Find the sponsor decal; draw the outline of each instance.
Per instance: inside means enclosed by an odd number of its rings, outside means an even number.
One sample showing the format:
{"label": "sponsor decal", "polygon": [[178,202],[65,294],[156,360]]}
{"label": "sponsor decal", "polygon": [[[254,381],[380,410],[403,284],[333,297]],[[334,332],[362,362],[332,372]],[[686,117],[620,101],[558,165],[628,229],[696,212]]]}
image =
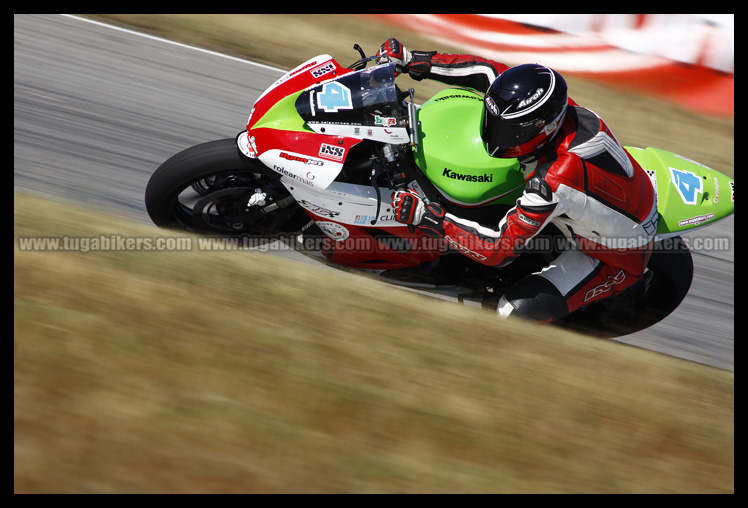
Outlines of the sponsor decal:
{"label": "sponsor decal", "polygon": [[237,144],[240,150],[246,157],[253,158],[257,158],[257,151],[254,136],[248,136],[248,132],[244,132],[239,136],[237,140]]}
{"label": "sponsor decal", "polygon": [[646,170],[645,168],[645,171],[650,180],[651,183],[655,194],[657,204],[658,202],[659,204],[659,200],[657,184],[657,175],[656,171],[652,170]]}
{"label": "sponsor decal", "polygon": [[345,148],[340,146],[322,143],[318,155],[320,157],[337,161],[342,161],[345,156]]}
{"label": "sponsor decal", "polygon": [[316,224],[323,232],[326,235],[330,238],[335,241],[342,241],[348,238],[350,234],[347,228],[340,224],[333,222],[321,221],[317,221]]}
{"label": "sponsor decal", "polygon": [[324,165],[324,162],[306,157],[302,156],[293,155],[286,152],[281,152],[280,157],[287,160],[295,162],[299,162],[305,164],[320,166]]}
{"label": "sponsor decal", "polygon": [[709,213],[707,214],[701,215],[679,221],[678,224],[680,227],[700,224],[709,221],[715,217],[715,213]]}
{"label": "sponsor decal", "polygon": [[397,121],[395,118],[391,117],[384,117],[376,115],[374,115],[374,119],[376,127],[377,126],[382,126],[387,127],[396,125]]}
{"label": "sponsor decal", "polygon": [[689,158],[678,154],[673,153],[672,155],[683,160],[688,162],[692,164],[695,164],[701,167],[712,170],[712,168],[692,159]]}
{"label": "sponsor decal", "polygon": [[602,294],[608,291],[615,285],[622,283],[625,279],[625,273],[622,269],[614,276],[609,276],[606,281],[606,282],[586,292],[584,300],[585,302]]}
{"label": "sponsor decal", "polygon": [[499,114],[498,108],[495,102],[490,96],[486,96],[485,101],[486,108],[492,115],[496,116],[500,115]]}
{"label": "sponsor decal", "polygon": [[323,76],[334,71],[336,66],[331,62],[325,64],[311,70],[310,72],[314,78],[318,79]]}
{"label": "sponsor decal", "polygon": [[[284,176],[314,188],[313,178],[311,179],[303,178],[290,171],[286,170],[284,167],[273,164],[272,169],[278,173]],[[306,174],[309,176],[309,173]]]}
{"label": "sponsor decal", "polygon": [[493,176],[492,174],[474,175],[470,175],[456,172],[445,167],[441,176],[449,178],[462,181],[475,182],[492,182]]}
{"label": "sponsor decal", "polygon": [[311,61],[293,70],[289,72],[288,76],[291,77],[313,66],[318,62],[314,61]]}
{"label": "sponsor decal", "polygon": [[719,194],[720,190],[719,181],[718,179],[715,175],[713,178],[715,190],[715,194],[713,200],[714,203],[718,203],[719,199]]}
{"label": "sponsor decal", "polygon": [[338,211],[331,210],[302,199],[298,201],[299,205],[300,205],[312,213],[321,217],[334,218],[340,215],[340,212]]}
{"label": "sponsor decal", "polygon": [[377,215],[364,215],[356,214],[353,220],[353,224],[369,224],[373,221],[380,222],[396,222],[395,215],[380,215],[377,219]]}
{"label": "sponsor decal", "polygon": [[[480,101],[483,100],[481,97],[474,95],[466,95],[457,93],[459,94],[454,94],[446,95],[436,98],[435,102],[443,101],[445,100],[458,98],[463,99],[468,99]],[[487,96],[486,101],[491,100],[491,103],[495,105],[492,98],[488,97]],[[498,113],[498,109],[496,109],[497,113]]]}

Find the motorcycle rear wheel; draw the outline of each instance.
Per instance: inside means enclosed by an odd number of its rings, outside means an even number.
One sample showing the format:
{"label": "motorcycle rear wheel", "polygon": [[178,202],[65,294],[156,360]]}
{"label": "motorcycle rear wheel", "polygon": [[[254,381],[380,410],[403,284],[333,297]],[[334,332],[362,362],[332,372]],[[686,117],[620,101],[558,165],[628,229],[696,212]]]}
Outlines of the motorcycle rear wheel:
{"label": "motorcycle rear wheel", "polygon": [[[276,178],[268,177],[267,170],[260,162],[248,159],[239,152],[234,139],[223,139],[197,145],[180,152],[163,163],[151,176],[145,191],[145,205],[151,220],[159,227],[169,229],[181,229],[201,234],[227,236],[256,235],[271,235],[298,230],[309,219]],[[267,196],[267,204],[263,206],[248,206],[248,200],[258,190]]]}
{"label": "motorcycle rear wheel", "polygon": [[591,305],[588,309],[577,311],[558,323],[561,326],[601,338],[612,338],[631,334],[645,329],[661,321],[678,308],[690,290],[694,270],[692,255],[685,241],[678,236],[656,244],[648,264],[648,271],[641,281],[619,295]]}

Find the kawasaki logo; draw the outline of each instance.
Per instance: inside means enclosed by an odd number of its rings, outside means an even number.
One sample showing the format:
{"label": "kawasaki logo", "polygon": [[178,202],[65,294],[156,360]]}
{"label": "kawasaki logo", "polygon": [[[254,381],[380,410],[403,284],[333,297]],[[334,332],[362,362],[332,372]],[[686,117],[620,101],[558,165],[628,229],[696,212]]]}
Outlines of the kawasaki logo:
{"label": "kawasaki logo", "polygon": [[457,180],[472,182],[492,182],[493,174],[475,175],[469,175],[455,172],[445,167],[441,176]]}

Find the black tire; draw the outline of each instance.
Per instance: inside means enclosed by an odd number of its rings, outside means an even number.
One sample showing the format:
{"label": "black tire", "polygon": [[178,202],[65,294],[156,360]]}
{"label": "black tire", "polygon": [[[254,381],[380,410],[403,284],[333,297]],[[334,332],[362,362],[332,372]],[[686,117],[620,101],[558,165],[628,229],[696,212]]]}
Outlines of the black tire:
{"label": "black tire", "polygon": [[560,322],[559,325],[600,338],[612,338],[631,334],[645,329],[661,321],[675,310],[687,295],[693,278],[693,262],[691,253],[686,243],[679,236],[656,243],[648,264],[648,271],[641,281],[619,295],[592,305],[588,308],[574,313]]}
{"label": "black tire", "polygon": [[653,274],[646,287],[643,294],[638,299],[639,315],[641,324],[638,328],[643,329],[662,320],[674,311],[682,302],[690,290],[693,277],[693,260],[690,250],[684,240],[678,236],[656,243],[648,264],[648,269]]}
{"label": "black tire", "polygon": [[[270,235],[299,229],[307,219],[301,208],[293,200],[277,179],[268,176],[268,171],[260,162],[248,159],[239,152],[234,139],[223,139],[205,143],[186,149],[167,160],[153,173],[147,185],[145,193],[145,205],[151,220],[159,227],[169,229],[180,229],[203,234],[230,236],[247,235]],[[268,213],[261,211],[259,207],[245,208],[247,201],[257,188],[261,188],[278,206]]]}

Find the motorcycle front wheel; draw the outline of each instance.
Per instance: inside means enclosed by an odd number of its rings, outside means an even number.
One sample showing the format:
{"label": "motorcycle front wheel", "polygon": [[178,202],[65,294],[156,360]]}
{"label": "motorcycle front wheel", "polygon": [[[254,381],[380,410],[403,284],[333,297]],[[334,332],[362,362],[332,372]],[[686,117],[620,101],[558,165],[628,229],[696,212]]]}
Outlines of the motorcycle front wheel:
{"label": "motorcycle front wheel", "polygon": [[[277,179],[269,177],[266,168],[258,161],[248,159],[239,152],[234,139],[223,139],[205,143],[186,149],[167,160],[153,173],[147,185],[145,193],[145,205],[151,220],[159,227],[169,229],[180,229],[207,235],[235,236],[248,235],[271,235],[298,230],[309,218]],[[264,203],[250,205],[250,201],[254,195],[262,195]]]}

